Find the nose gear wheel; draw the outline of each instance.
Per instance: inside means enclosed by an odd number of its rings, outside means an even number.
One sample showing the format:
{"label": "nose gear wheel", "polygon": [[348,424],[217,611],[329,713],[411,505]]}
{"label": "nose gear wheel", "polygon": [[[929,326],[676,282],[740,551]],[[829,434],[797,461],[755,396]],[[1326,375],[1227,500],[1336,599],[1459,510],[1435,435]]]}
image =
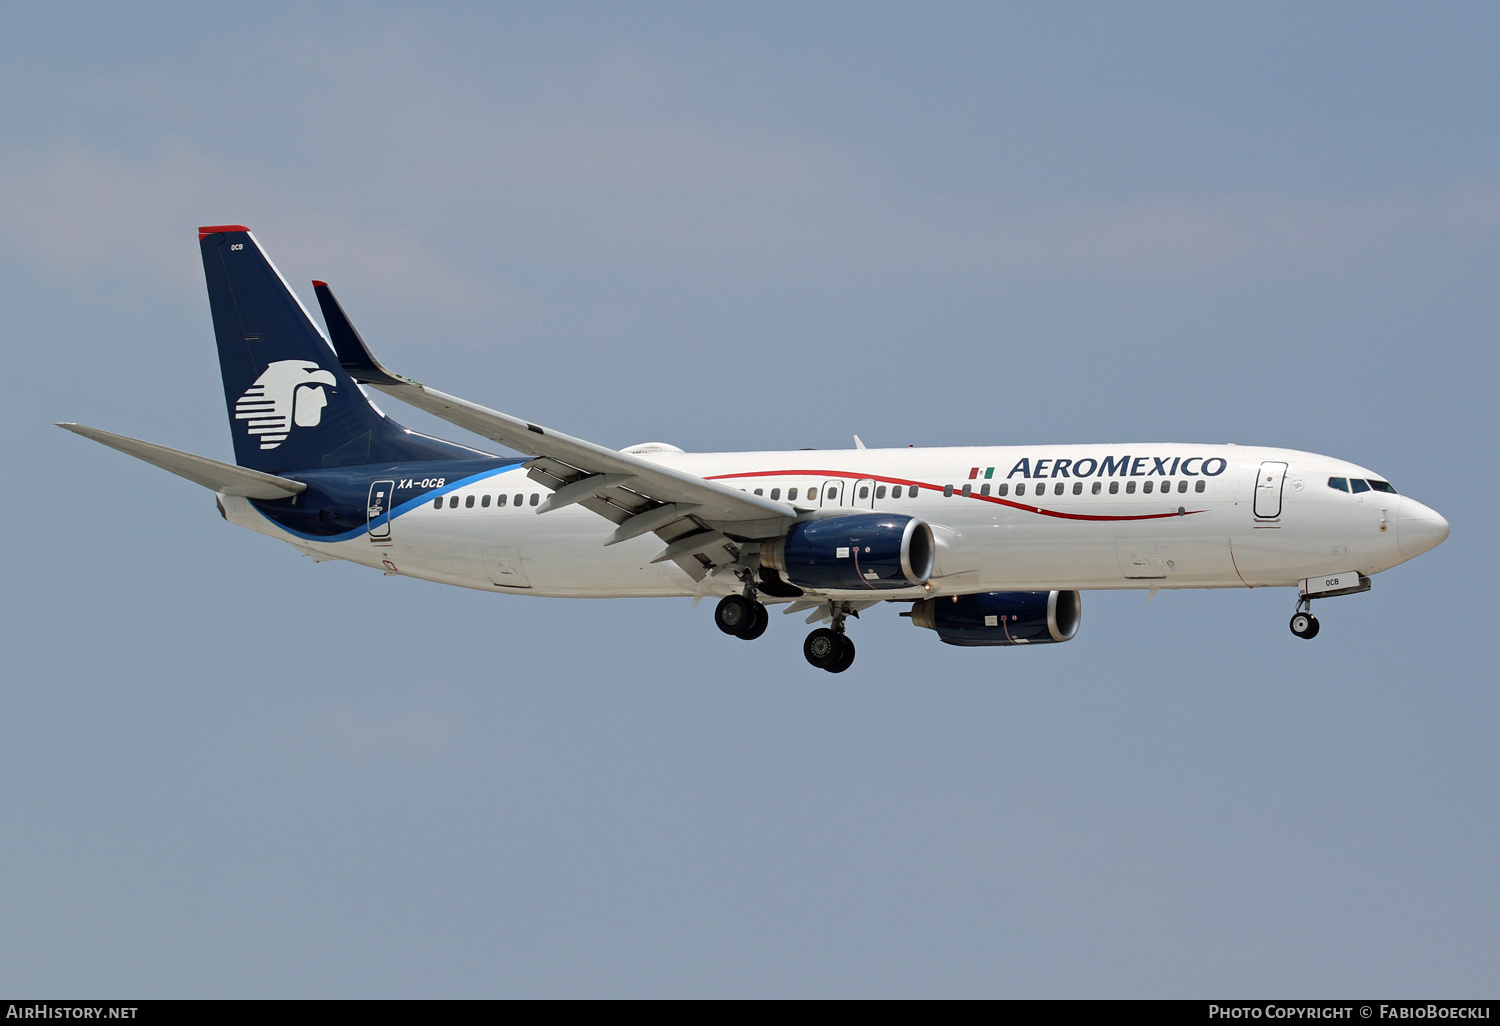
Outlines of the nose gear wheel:
{"label": "nose gear wheel", "polygon": [[1298,611],[1292,616],[1289,627],[1292,633],[1299,638],[1309,640],[1316,636],[1320,626],[1316,616],[1310,612]]}

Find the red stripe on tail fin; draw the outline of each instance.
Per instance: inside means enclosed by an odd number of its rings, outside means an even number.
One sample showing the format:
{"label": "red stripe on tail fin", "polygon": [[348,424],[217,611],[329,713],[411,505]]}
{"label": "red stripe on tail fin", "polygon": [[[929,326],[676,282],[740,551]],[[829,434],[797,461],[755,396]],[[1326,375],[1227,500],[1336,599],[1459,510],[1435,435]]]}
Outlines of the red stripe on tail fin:
{"label": "red stripe on tail fin", "polygon": [[247,232],[251,230],[247,227],[242,225],[218,225],[216,226],[203,226],[198,228],[198,237],[200,241],[211,234],[229,232]]}

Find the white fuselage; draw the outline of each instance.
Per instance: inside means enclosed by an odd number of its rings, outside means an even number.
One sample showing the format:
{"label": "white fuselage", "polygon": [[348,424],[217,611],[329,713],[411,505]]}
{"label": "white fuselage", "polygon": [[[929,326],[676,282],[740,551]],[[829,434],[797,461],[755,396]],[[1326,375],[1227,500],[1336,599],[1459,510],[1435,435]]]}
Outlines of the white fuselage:
{"label": "white fuselage", "polygon": [[[917,517],[932,525],[938,560],[930,587],[880,593],[882,599],[920,598],[931,594],[1054,589],[1187,588],[1290,586],[1316,575],[1353,571],[1369,576],[1428,550],[1447,536],[1447,525],[1437,514],[1410,498],[1380,490],[1346,491],[1329,486],[1329,479],[1376,480],[1379,475],[1344,461],[1300,451],[1254,447],[1162,443],[1154,444],[826,450],[726,453],[660,453],[642,458],[826,514],[832,509],[885,511]],[[260,514],[248,500],[220,495],[230,521],[284,540],[317,558],[336,558],[419,578],[483,590],[570,597],[632,597],[730,594],[740,588],[731,574],[698,582],[671,561],[652,563],[664,544],[652,534],[606,548],[614,524],[576,504],[539,515],[531,497],[549,493],[516,467],[446,484],[432,499],[391,519],[388,529],[331,542],[290,533]],[[834,598],[867,593],[822,592]]]}

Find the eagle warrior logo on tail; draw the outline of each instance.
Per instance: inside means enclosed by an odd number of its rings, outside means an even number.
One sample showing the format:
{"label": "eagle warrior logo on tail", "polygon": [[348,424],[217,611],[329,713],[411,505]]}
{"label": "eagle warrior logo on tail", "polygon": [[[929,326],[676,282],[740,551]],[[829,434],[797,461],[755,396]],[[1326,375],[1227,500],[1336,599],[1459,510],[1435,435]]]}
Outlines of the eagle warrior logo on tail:
{"label": "eagle warrior logo on tail", "polygon": [[308,360],[284,360],[271,363],[238,400],[235,409],[235,419],[247,421],[249,434],[259,437],[261,450],[275,449],[287,438],[292,426],[311,428],[319,424],[328,400],[324,385],[335,385],[334,375]]}

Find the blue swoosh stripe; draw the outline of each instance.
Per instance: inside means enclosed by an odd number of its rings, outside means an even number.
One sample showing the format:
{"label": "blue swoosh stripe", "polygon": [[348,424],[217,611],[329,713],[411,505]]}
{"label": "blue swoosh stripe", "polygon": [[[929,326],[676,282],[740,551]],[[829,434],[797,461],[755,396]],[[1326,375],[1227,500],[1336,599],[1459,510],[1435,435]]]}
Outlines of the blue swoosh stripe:
{"label": "blue swoosh stripe", "polygon": [[518,459],[509,464],[461,479],[440,488],[428,490],[420,497],[407,500],[364,526],[338,535],[312,535],[282,525],[252,505],[253,509],[280,530],[307,540],[323,543],[331,543],[352,540],[368,533],[370,526],[391,521],[410,511],[432,502],[436,498],[477,482],[512,470],[528,460]]}

